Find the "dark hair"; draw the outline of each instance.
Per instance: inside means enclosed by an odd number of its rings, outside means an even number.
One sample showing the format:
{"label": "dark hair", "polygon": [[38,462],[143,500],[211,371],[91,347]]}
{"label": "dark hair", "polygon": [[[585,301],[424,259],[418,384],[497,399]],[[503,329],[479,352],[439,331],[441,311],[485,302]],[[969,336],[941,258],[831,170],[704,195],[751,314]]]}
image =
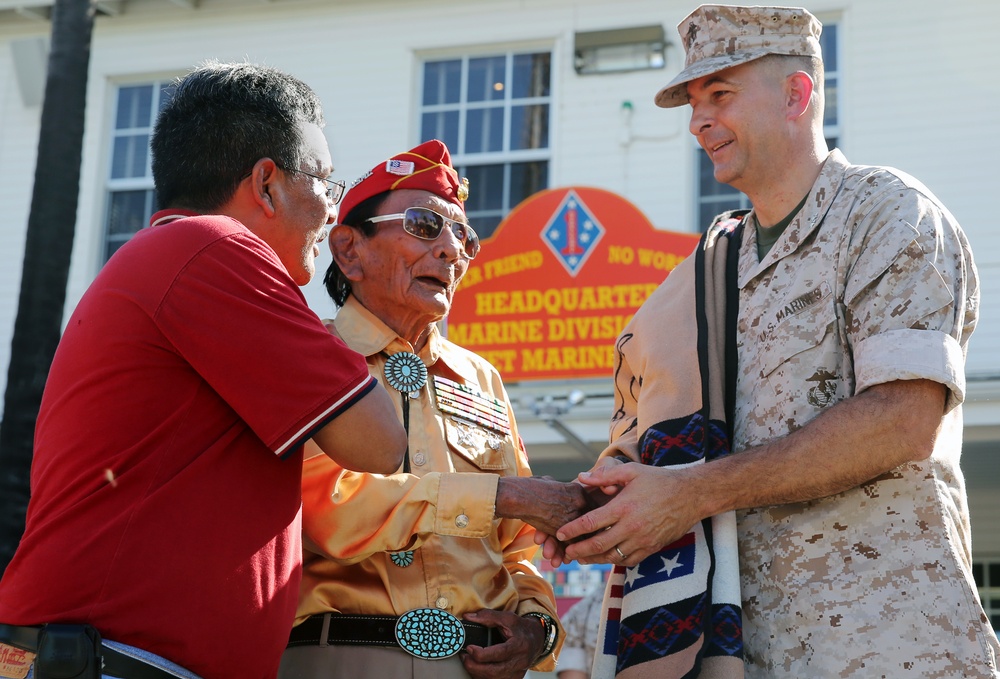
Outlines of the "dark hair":
{"label": "dark hair", "polygon": [[298,79],[272,68],[249,63],[222,63],[206,62],[174,83],[167,102],[159,113],[151,139],[152,169],[160,208],[181,207],[203,212],[217,209],[231,198],[240,182],[260,158],[269,157],[282,167],[296,168],[300,165],[303,145],[299,124],[304,122],[324,126],[322,106],[314,91]]}
{"label": "dark hair", "polygon": [[[376,215],[389,196],[390,191],[384,191],[368,198],[357,204],[339,223],[358,229],[365,238],[369,238],[374,235],[377,225],[367,220]],[[351,291],[350,281],[345,277],[334,259],[328,268],[324,277],[324,284],[330,296],[338,308],[344,305]]]}

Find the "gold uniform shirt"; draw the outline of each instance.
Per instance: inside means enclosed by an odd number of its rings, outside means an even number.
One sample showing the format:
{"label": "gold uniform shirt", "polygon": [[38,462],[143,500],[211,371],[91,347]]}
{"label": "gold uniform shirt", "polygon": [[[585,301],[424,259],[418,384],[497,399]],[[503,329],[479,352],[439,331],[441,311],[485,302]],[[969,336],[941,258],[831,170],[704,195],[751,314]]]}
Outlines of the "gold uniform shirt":
{"label": "gold uniform shirt", "polygon": [[[537,549],[533,528],[518,520],[493,518],[498,477],[532,475],[499,373],[484,359],[442,338],[435,327],[419,356],[429,370],[427,384],[409,400],[409,474],[382,475],[353,472],[340,467],[310,443],[303,471],[304,564],[297,623],[310,615],[331,612],[395,616],[420,607],[441,608],[460,618],[462,614],[486,608],[523,614],[533,611],[557,616],[553,590],[530,562]],[[388,355],[413,348],[350,296],[333,323],[348,346],[366,356],[371,374],[382,383],[395,401],[402,422],[402,395],[387,384],[383,372]],[[510,430],[504,433],[441,411],[435,389],[435,376],[461,384],[505,406]],[[534,667],[542,671],[552,670],[563,635],[561,629],[557,649]]]}

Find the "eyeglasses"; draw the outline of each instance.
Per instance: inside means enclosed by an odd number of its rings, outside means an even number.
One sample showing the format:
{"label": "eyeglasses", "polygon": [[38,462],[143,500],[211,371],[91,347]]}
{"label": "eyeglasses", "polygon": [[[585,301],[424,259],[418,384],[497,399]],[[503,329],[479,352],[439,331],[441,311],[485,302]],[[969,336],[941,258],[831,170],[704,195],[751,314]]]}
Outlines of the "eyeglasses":
{"label": "eyeglasses", "polygon": [[346,186],[345,182],[340,180],[334,180],[307,172],[303,170],[280,167],[283,171],[303,174],[325,182],[326,186],[326,195],[331,204],[335,205],[340,202],[344,194]]}
{"label": "eyeglasses", "polygon": [[423,240],[433,241],[439,237],[445,226],[449,226],[455,236],[464,246],[464,253],[469,260],[475,258],[480,249],[480,241],[478,236],[469,224],[445,217],[427,208],[419,207],[410,207],[401,213],[372,217],[365,221],[377,223],[399,219],[403,221],[403,228],[409,234]]}

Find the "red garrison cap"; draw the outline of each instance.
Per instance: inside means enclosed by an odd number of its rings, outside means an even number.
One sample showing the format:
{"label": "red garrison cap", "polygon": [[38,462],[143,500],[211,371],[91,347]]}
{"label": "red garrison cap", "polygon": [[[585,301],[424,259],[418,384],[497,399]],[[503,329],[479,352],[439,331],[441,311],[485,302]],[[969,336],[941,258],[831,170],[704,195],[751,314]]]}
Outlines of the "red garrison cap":
{"label": "red garrison cap", "polygon": [[345,216],[355,207],[366,199],[386,191],[401,189],[426,190],[456,205],[464,211],[464,202],[468,197],[468,179],[460,178],[452,166],[449,150],[441,140],[433,139],[419,145],[411,150],[394,156],[376,166],[354,182],[343,198],[339,213]]}

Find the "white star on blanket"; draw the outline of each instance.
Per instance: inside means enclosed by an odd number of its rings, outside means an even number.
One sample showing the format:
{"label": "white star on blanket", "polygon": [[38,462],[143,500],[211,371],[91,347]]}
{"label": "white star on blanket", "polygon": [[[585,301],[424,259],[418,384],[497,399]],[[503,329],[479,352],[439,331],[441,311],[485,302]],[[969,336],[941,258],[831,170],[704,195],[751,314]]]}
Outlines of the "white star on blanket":
{"label": "white star on blanket", "polygon": [[657,572],[666,572],[668,577],[670,577],[674,569],[675,569],[682,565],[679,563],[680,555],[679,553],[668,559],[668,558],[660,556],[663,562],[663,567]]}

